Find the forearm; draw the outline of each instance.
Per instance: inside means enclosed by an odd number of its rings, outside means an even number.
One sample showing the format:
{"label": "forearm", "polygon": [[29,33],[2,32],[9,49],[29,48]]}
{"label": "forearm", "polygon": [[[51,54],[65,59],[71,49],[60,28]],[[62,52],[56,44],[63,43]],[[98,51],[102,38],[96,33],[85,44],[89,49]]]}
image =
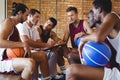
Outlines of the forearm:
{"label": "forearm", "polygon": [[69,43],[68,42],[69,37],[67,36],[68,37],[64,37],[63,40],[65,43]]}
{"label": "forearm", "polygon": [[20,47],[24,47],[24,43],[20,42],[15,42],[7,40],[0,40],[0,47],[3,48],[9,48]]}
{"label": "forearm", "polygon": [[84,42],[90,41],[97,42],[101,42],[103,41],[99,38],[101,37],[97,37],[99,36],[95,33],[92,33],[94,34],[83,36],[84,37],[80,40]]}
{"label": "forearm", "polygon": [[36,42],[31,40],[30,42],[30,40],[28,41],[27,42],[30,47],[39,48],[44,48],[48,46],[48,44],[46,43],[40,42]]}

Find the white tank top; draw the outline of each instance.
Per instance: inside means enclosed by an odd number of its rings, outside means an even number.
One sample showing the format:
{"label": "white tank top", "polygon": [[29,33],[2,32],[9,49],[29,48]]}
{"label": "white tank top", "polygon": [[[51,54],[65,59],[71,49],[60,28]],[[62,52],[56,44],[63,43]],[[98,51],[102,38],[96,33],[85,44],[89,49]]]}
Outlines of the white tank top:
{"label": "white tank top", "polygon": [[[116,62],[119,63],[120,66],[120,31],[119,31],[117,36],[113,39],[110,39],[108,36],[107,38],[112,45],[115,49],[117,51],[116,58]],[[111,13],[113,13],[119,17],[120,20],[120,17],[117,13],[113,12]]]}

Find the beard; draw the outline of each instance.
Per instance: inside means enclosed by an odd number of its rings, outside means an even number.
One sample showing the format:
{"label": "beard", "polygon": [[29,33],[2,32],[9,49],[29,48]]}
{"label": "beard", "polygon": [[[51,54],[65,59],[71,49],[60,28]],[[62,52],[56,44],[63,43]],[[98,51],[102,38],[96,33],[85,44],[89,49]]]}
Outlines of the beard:
{"label": "beard", "polygon": [[22,17],[20,19],[20,23],[23,23],[24,21]]}

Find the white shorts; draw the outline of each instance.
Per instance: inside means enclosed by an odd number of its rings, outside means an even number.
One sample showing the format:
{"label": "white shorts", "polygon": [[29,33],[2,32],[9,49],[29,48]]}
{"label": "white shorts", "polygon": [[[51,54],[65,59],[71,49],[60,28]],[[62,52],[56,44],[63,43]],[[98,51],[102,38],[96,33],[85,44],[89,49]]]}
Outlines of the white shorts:
{"label": "white shorts", "polygon": [[12,73],[12,72],[16,73],[14,70],[12,63],[12,59],[8,59],[6,60],[0,61],[0,73]]}
{"label": "white shorts", "polygon": [[111,68],[113,69],[107,68],[105,66],[104,71],[104,75],[103,80],[120,80],[120,71],[116,68]]}

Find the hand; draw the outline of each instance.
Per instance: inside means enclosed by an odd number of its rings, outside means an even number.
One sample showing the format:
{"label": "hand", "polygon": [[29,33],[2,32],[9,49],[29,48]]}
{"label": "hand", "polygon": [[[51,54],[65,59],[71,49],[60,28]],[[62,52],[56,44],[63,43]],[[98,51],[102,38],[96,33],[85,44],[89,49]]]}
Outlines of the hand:
{"label": "hand", "polygon": [[64,44],[66,43],[62,40],[60,40],[56,43],[59,45],[60,44]]}
{"label": "hand", "polygon": [[53,40],[50,40],[47,42],[48,46],[52,46],[56,44],[57,43]]}
{"label": "hand", "polygon": [[80,32],[76,34],[74,38],[74,42],[79,36],[84,36],[86,34],[84,32]]}
{"label": "hand", "polygon": [[80,57],[82,57],[82,51],[83,47],[86,42],[82,40],[84,39],[82,37],[81,40],[78,46],[78,49]]}
{"label": "hand", "polygon": [[25,43],[24,41],[24,48],[25,52],[24,57],[31,57],[31,51],[29,46],[26,41]]}

